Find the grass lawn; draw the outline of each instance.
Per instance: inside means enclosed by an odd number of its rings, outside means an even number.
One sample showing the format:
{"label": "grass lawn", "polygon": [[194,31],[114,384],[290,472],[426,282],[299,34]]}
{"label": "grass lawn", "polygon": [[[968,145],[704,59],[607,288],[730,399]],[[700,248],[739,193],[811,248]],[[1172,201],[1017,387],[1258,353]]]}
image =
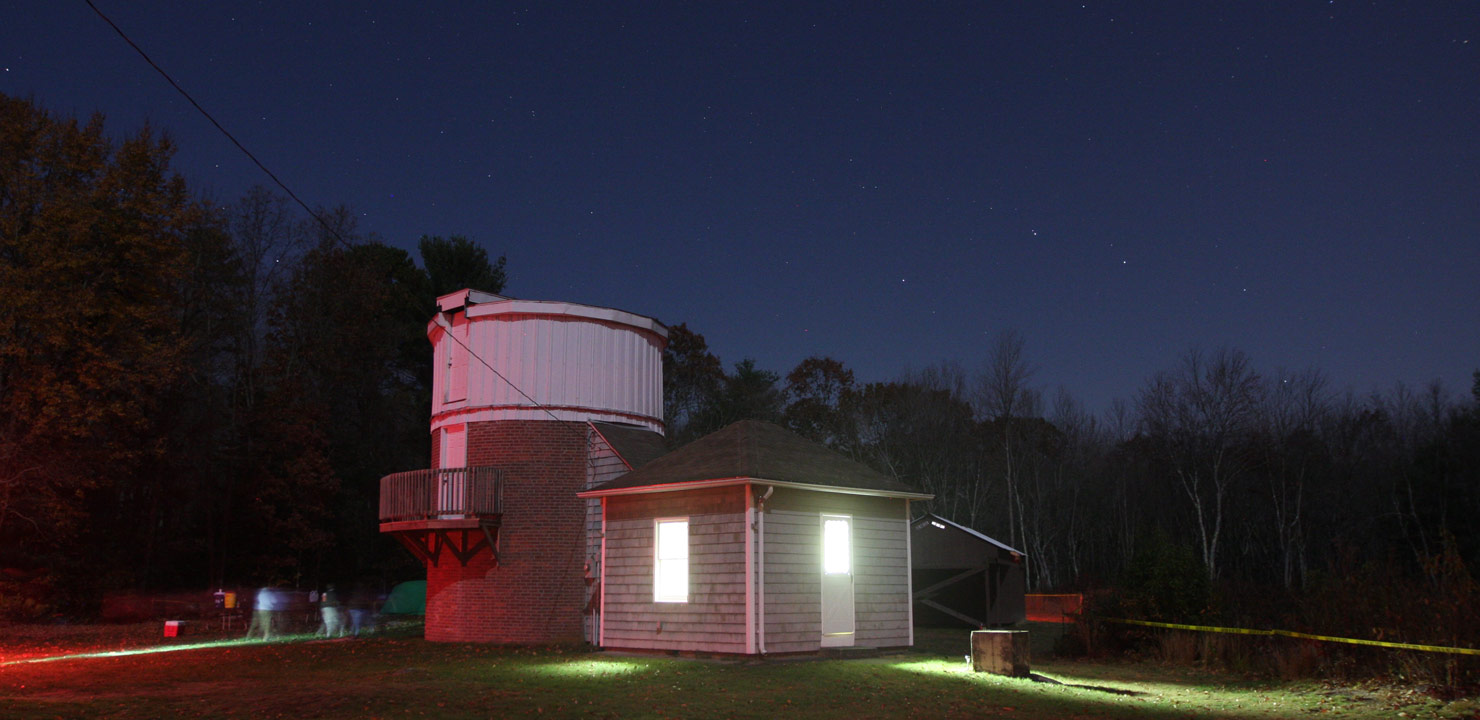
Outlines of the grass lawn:
{"label": "grass lawn", "polygon": [[[1040,680],[1018,680],[973,673],[962,657],[968,644],[965,632],[922,633],[917,651],[870,658],[753,662],[622,655],[571,649],[520,649],[426,643],[415,628],[362,639],[319,640],[303,637],[268,644],[203,635],[160,646],[159,624],[112,629],[0,628],[0,718],[373,718],[483,718],[507,716],[606,718],[843,718],[908,717],[937,718],[1176,718],[1199,717],[1262,718],[1329,716],[1348,718],[1470,718],[1480,713],[1480,705],[1470,700],[1448,703],[1399,689],[1262,682],[1157,664],[1089,663],[1040,660],[1033,667]],[[102,656],[65,655],[81,651],[116,651]],[[139,652],[168,647],[171,652]]]}

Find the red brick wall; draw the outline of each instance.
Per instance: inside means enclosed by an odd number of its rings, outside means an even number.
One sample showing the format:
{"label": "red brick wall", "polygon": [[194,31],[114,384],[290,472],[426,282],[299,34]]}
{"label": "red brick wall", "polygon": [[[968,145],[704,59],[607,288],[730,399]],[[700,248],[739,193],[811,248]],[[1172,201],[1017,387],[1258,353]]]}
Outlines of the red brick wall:
{"label": "red brick wall", "polygon": [[584,423],[522,420],[469,423],[467,439],[468,465],[498,467],[504,470],[503,517],[499,533],[500,565],[494,566],[491,553],[483,552],[465,567],[445,552],[438,566],[428,568],[426,639],[435,641],[458,642],[529,643],[580,642],[585,601],[585,504],[575,496],[586,480],[586,435]]}

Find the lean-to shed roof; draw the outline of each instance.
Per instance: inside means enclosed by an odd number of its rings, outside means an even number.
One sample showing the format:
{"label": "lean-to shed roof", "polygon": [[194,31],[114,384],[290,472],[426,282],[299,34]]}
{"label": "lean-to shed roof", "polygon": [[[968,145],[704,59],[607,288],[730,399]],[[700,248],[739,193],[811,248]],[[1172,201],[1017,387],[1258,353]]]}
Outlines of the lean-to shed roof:
{"label": "lean-to shed roof", "polygon": [[913,521],[912,528],[917,528],[929,522],[937,522],[961,531],[979,540],[990,544],[1008,552],[1020,555],[1026,554],[980,532],[932,513],[927,513]]}
{"label": "lean-to shed roof", "polygon": [[629,468],[636,469],[665,454],[667,450],[664,438],[661,434],[640,426],[591,420],[591,424]]}

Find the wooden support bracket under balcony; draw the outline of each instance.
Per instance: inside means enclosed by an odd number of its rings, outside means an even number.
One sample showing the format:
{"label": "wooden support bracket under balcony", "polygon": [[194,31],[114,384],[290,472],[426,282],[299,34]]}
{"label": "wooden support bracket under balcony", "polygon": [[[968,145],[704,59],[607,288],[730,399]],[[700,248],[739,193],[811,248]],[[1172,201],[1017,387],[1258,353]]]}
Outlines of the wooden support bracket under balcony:
{"label": "wooden support bracket under balcony", "polygon": [[445,550],[465,566],[486,547],[498,564],[498,531],[502,515],[502,470],[490,467],[455,467],[398,473],[382,477],[380,491],[380,532],[393,534],[401,544],[427,565],[437,566]]}
{"label": "wooden support bracket under balcony", "polygon": [[381,532],[391,534],[409,551],[424,563],[433,566],[438,566],[444,550],[465,567],[481,551],[486,548],[492,553],[495,565],[499,565],[498,540],[499,524],[487,520],[475,521],[452,520],[395,522],[381,524]]}

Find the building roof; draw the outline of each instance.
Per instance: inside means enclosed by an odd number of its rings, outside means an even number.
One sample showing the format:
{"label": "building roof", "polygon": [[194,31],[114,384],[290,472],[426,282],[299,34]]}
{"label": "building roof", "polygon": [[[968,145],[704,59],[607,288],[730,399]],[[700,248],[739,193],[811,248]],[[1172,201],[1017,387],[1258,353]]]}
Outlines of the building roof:
{"label": "building roof", "polygon": [[627,424],[597,421],[591,421],[591,425],[606,441],[612,449],[630,469],[636,469],[667,453],[667,447],[663,435],[645,427]]}
{"label": "building roof", "polygon": [[481,318],[515,318],[540,317],[583,320],[627,326],[643,332],[650,333],[665,341],[668,336],[668,328],[654,318],[614,308],[566,302],[526,300],[470,289],[464,289],[437,297],[438,316],[429,321],[427,328],[429,335],[438,327],[446,327],[439,320],[445,321],[441,314],[462,310],[469,320]]}
{"label": "building roof", "polygon": [[982,533],[932,513],[928,513],[914,520],[911,526],[913,528],[917,527],[928,521],[937,522],[964,532],[979,539],[1006,551],[1020,555],[1026,554]]}
{"label": "building roof", "polygon": [[581,493],[581,497],[678,490],[699,486],[753,482],[857,494],[927,499],[931,496],[774,424],[753,420],[744,420],[730,425],[656,459],[625,475]]}
{"label": "building roof", "polygon": [[437,297],[438,310],[442,312],[451,312],[474,304],[503,301],[511,298],[475,289],[467,288]]}

